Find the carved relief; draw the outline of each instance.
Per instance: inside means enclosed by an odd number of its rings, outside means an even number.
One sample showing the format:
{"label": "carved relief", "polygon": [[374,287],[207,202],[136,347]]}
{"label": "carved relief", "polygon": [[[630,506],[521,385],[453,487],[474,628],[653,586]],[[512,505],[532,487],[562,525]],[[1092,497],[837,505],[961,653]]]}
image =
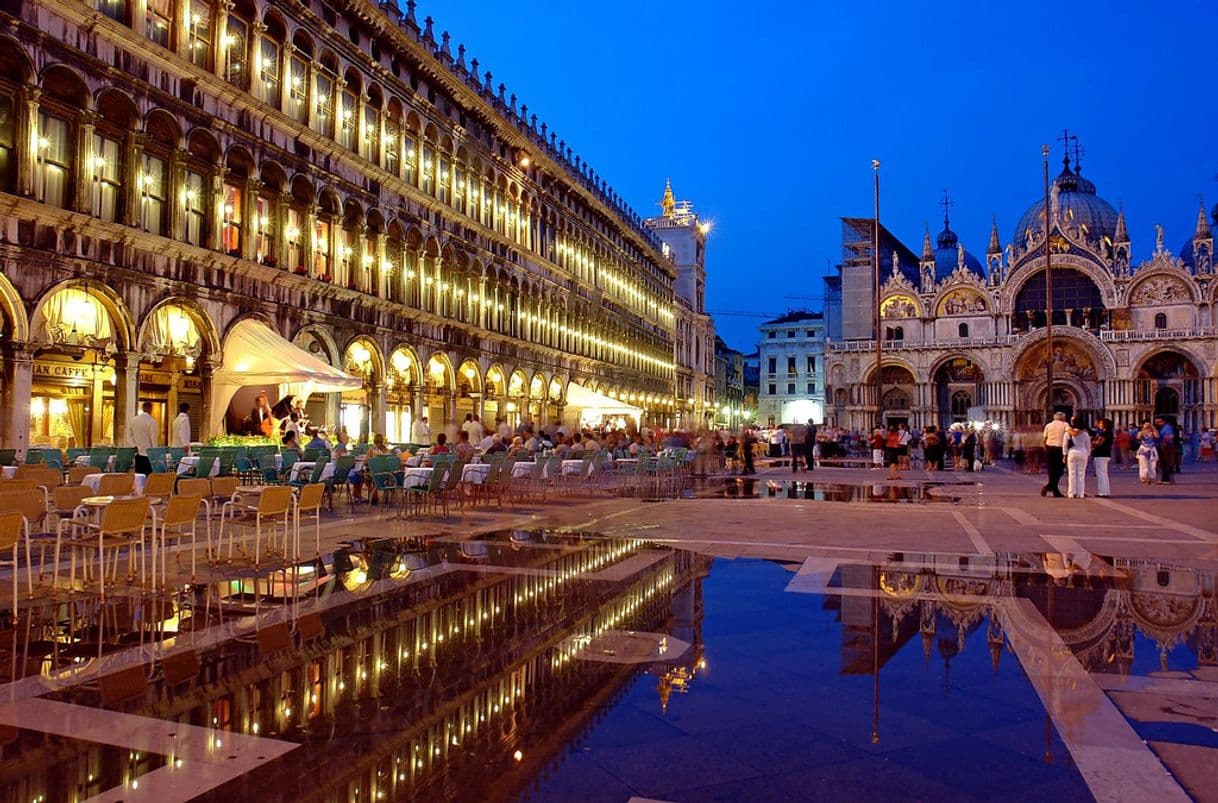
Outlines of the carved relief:
{"label": "carved relief", "polygon": [[1186,285],[1177,278],[1166,276],[1156,276],[1147,279],[1136,286],[1131,300],[1132,304],[1155,304],[1186,303],[1191,301],[1192,296]]}

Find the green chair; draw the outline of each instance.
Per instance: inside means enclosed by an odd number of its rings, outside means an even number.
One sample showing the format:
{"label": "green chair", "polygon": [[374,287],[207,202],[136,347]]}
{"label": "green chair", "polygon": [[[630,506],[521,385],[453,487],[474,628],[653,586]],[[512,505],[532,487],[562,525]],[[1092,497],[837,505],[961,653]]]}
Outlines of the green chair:
{"label": "green chair", "polygon": [[367,464],[372,486],[375,491],[382,497],[382,504],[387,503],[394,495],[402,490],[401,486],[402,476],[399,459],[393,456],[380,456],[367,459]]}
{"label": "green chair", "polygon": [[303,478],[298,475],[297,479],[289,481],[287,484],[295,488],[302,488],[307,485],[321,483],[321,476],[326,466],[326,462],[317,461],[312,471],[308,476]]}
{"label": "green chair", "polygon": [[26,449],[24,460],[24,464],[29,465],[33,465],[42,464],[44,459],[44,454],[42,449],[36,448]]}
{"label": "green chair", "polygon": [[444,483],[447,475],[450,470],[447,466],[433,467],[429,481],[426,485],[410,487],[403,496],[403,503],[408,505],[407,500],[413,500],[417,506],[420,513],[425,505],[430,504],[434,507],[436,503],[441,502],[444,492]]}
{"label": "green chair", "polygon": [[134,447],[125,447],[115,450],[113,470],[114,473],[126,473],[132,470],[135,462],[136,450]]}
{"label": "green chair", "polygon": [[333,497],[335,490],[348,489],[348,477],[355,464],[355,457],[349,455],[336,459],[334,474],[324,482],[326,489],[327,508],[333,510]]}

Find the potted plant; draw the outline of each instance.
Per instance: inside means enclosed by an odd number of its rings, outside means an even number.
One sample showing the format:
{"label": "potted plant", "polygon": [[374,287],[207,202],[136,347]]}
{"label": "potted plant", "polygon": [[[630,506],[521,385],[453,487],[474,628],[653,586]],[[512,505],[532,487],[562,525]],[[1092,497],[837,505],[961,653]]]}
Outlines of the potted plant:
{"label": "potted plant", "polygon": [[332,282],[332,277],[330,273],[324,273],[319,276],[320,280],[324,282]]}
{"label": "potted plant", "polygon": [[304,264],[298,264],[295,268],[293,272],[297,275],[303,276],[307,275],[307,270]]}
{"label": "potted plant", "polygon": [[263,254],[261,261],[265,266],[273,268],[277,266],[278,262],[276,257],[270,254]]}

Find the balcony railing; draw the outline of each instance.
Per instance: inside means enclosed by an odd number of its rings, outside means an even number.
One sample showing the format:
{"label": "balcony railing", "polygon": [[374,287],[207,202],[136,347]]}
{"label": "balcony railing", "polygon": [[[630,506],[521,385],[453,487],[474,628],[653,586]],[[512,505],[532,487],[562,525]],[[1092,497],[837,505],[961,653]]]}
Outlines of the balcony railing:
{"label": "balcony railing", "polygon": [[1107,342],[1138,341],[1201,338],[1213,337],[1218,335],[1218,328],[1210,327],[1206,328],[1161,329],[1147,330],[1105,330],[1100,332],[1101,340]]}
{"label": "balcony railing", "polygon": [[[1018,336],[1013,334],[986,337],[950,338],[885,340],[882,347],[886,350],[975,347],[1001,345],[1010,345],[1016,342]],[[875,351],[875,340],[855,340],[838,342],[826,341],[826,351],[853,352]]]}

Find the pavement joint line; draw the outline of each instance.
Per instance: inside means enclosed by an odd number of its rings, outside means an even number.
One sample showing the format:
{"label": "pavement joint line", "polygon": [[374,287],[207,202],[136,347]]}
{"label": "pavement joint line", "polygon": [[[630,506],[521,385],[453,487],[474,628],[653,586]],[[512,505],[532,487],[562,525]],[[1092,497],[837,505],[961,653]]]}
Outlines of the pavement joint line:
{"label": "pavement joint line", "polygon": [[953,517],[958,523],[968,536],[974,547],[981,555],[994,556],[994,551],[988,545],[978,528],[959,511],[952,511]]}
{"label": "pavement joint line", "polygon": [[1122,504],[1106,498],[1095,500],[1098,504],[1158,525],[1166,529],[1171,529],[1194,536],[1211,543],[1218,543],[1218,533],[1205,530],[1149,513],[1141,509]]}
{"label": "pavement joint line", "polygon": [[1148,745],[1140,739],[1128,721],[1030,600],[1007,598],[998,602],[999,613],[1010,645],[1092,794],[1099,801],[1144,800],[1188,802],[1189,797]]}

